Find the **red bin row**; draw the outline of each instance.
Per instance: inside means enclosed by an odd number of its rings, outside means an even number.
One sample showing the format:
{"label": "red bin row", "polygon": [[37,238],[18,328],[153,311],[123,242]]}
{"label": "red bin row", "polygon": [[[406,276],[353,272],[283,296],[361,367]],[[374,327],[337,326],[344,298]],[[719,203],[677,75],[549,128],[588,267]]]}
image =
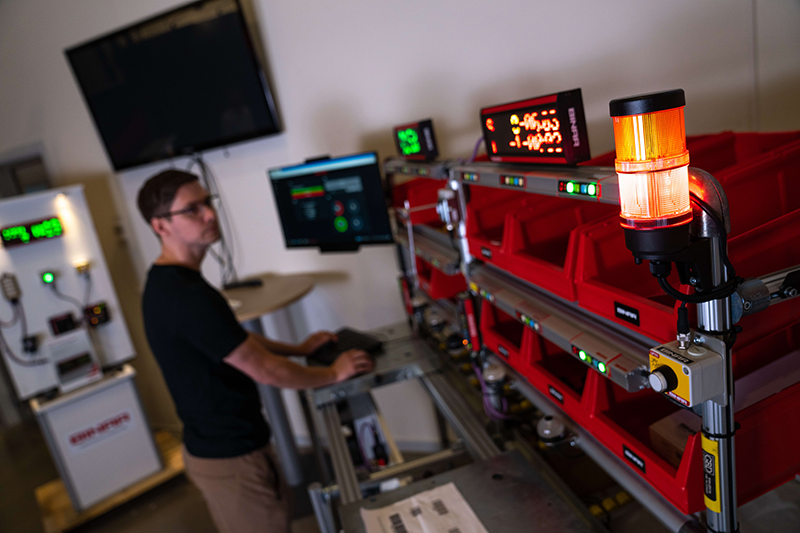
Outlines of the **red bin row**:
{"label": "red bin row", "polygon": [[[482,306],[481,331],[484,344],[495,353],[502,356],[534,387],[559,405],[566,414],[633,469],[683,513],[690,514],[704,509],[701,442],[699,431],[688,436],[677,463],[659,451],[652,439],[650,426],[682,409],[661,395],[647,389],[637,393],[629,393],[570,354],[565,352],[484,299]],[[800,470],[800,448],[789,444],[800,440],[800,424],[785,424],[800,408],[800,382],[773,391],[765,398],[737,412],[736,419],[741,427],[736,433],[738,501],[743,504],[792,479]],[[763,338],[755,351],[765,358],[760,367],[800,350],[800,325],[794,324]]]}

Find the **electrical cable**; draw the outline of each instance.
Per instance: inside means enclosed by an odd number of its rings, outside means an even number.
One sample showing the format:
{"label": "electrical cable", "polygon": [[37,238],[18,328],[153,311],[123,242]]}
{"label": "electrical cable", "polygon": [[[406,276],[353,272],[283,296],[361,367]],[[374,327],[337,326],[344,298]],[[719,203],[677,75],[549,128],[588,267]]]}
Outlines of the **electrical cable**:
{"label": "electrical cable", "polygon": [[92,285],[91,276],[88,272],[84,274],[85,280],[86,286],[85,284],[84,303],[84,308],[89,306]]}
{"label": "electrical cable", "polygon": [[470,163],[474,162],[478,154],[480,147],[484,140],[482,135],[476,143],[473,150],[471,157],[468,162],[469,163]]}
{"label": "electrical cable", "polygon": [[696,292],[690,295],[682,293],[670,285],[667,279],[661,277],[657,278],[660,286],[668,295],[681,302],[696,304],[708,302],[713,300],[726,298],[732,295],[742,280],[737,275],[727,253],[727,233],[724,224],[710,206],[692,192],[691,198],[712,220],[717,228],[719,239],[720,256],[725,267],[728,280],[708,292]]}
{"label": "electrical cable", "polygon": [[29,361],[22,359],[14,353],[8,344],[6,339],[1,329],[0,330],[0,349],[13,362],[21,366],[30,367],[43,365],[49,362],[47,359],[33,359]]}
{"label": "electrical cable", "polygon": [[74,305],[78,308],[79,312],[79,316],[82,317],[84,313],[84,307],[82,306],[80,301],[72,297],[62,293],[56,287],[55,283],[51,284],[51,289],[55,296],[60,299],[64,301],[68,302]]}
{"label": "electrical cable", "polygon": [[[473,362],[472,367],[475,374],[481,387],[483,400],[483,406],[486,413],[489,418],[502,421],[505,420],[515,420],[517,417],[509,416],[496,410],[491,404],[490,397],[481,371],[477,365]],[[503,397],[504,409],[507,409],[507,403]]]}
{"label": "electrical cable", "polygon": [[17,300],[15,303],[15,307],[19,308],[19,314],[21,321],[22,336],[23,340],[28,336],[28,329],[26,315],[24,308],[21,301]]}
{"label": "electrical cable", "polygon": [[[232,237],[220,242],[225,244],[224,249],[226,256],[228,269],[226,276],[228,282],[235,281],[238,277],[235,268],[233,259],[234,247]],[[213,188],[215,195],[221,199],[221,194],[217,182],[216,176],[212,169],[206,164],[204,160],[201,160],[202,164],[206,171],[209,182]],[[232,225],[228,217],[225,209],[221,206],[220,211],[222,224],[225,228],[225,232],[228,236],[233,236]]]}
{"label": "electrical cable", "polygon": [[12,327],[18,322],[19,318],[19,309],[15,302],[11,302],[12,304],[14,314],[13,315],[10,321],[4,321],[0,320],[0,327]]}
{"label": "electrical cable", "polygon": [[370,461],[366,453],[365,446],[365,441],[362,437],[365,429],[371,428],[373,432],[375,431],[373,425],[369,422],[362,425],[359,431],[356,435],[357,442],[362,456],[363,463],[366,469],[370,472],[372,471],[372,466]]}
{"label": "electrical cable", "polygon": [[232,235],[232,225],[221,201],[221,196],[214,171],[207,164],[199,153],[192,156],[192,160],[187,168],[187,171],[191,170],[196,163],[201,169],[201,177],[204,187],[214,196],[220,198],[219,215],[219,219],[221,224],[220,239],[220,249],[221,256],[214,257],[220,265],[221,283],[224,285],[239,278],[235,269],[233,258],[234,250],[232,239],[229,241],[225,235]]}

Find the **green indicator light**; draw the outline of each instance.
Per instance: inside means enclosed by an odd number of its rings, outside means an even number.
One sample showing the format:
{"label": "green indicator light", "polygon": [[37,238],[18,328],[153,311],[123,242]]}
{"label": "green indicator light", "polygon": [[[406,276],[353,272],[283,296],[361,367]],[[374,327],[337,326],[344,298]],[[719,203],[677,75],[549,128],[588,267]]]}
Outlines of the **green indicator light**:
{"label": "green indicator light", "polygon": [[606,366],[604,363],[600,362],[599,364],[598,362],[598,369],[601,373],[605,373],[606,371]]}
{"label": "green indicator light", "polygon": [[585,361],[587,356],[586,355],[585,351],[581,350],[580,349],[579,354],[580,359]]}
{"label": "green indicator light", "polygon": [[566,186],[566,191],[571,194],[573,193],[575,189],[575,185],[573,182],[569,182]]}
{"label": "green indicator light", "polygon": [[55,277],[53,273],[51,272],[46,272],[42,274],[42,279],[45,284],[49,284],[53,283]]}
{"label": "green indicator light", "polygon": [[341,216],[335,218],[334,223],[336,230],[343,233],[343,232],[347,231],[348,227],[348,223],[346,218]]}
{"label": "green indicator light", "polygon": [[596,194],[596,186],[593,184],[589,184],[588,189],[588,194],[591,196],[595,196]]}

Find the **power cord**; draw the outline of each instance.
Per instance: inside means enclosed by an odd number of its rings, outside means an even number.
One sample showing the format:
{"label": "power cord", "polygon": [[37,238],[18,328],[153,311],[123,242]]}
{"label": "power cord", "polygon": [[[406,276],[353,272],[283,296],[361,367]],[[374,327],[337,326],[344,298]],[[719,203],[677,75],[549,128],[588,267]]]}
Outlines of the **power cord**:
{"label": "power cord", "polygon": [[668,295],[683,303],[699,304],[731,296],[743,279],[737,276],[734,268],[727,254],[727,233],[723,222],[712,209],[710,205],[693,193],[691,193],[691,198],[713,221],[720,237],[719,242],[720,254],[727,273],[728,280],[711,291],[705,292],[696,292],[690,295],[683,293],[671,286],[666,277],[662,276],[657,277],[660,286]]}

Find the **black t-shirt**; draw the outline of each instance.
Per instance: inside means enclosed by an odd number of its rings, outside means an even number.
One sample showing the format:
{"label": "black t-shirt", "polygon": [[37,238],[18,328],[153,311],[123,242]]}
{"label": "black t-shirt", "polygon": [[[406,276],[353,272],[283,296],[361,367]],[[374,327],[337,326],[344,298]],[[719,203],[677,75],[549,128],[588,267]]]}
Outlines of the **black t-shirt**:
{"label": "black t-shirt", "polygon": [[195,456],[209,458],[234,457],[248,453],[266,445],[269,439],[270,431],[263,417],[257,388],[252,379],[222,360],[248,337],[223,296],[206,282],[199,272],[181,266],[153,265],[148,275],[143,298],[143,312],[147,337],[151,348],[158,362],[184,425],[184,443],[188,452]]}

